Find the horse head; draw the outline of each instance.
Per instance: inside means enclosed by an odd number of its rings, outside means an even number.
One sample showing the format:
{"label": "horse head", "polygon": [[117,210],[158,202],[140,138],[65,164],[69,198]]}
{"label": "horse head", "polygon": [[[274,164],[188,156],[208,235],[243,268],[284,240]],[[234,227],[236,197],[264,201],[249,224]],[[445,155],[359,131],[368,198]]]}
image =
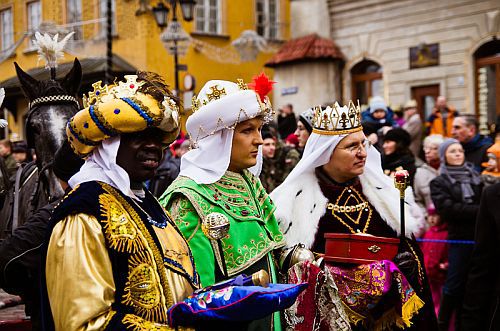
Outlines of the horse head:
{"label": "horse head", "polygon": [[80,87],[82,76],[82,69],[79,61],[75,58],[73,66],[63,79],[59,81],[53,80],[37,80],[25,72],[15,63],[16,71],[24,93],[29,101],[29,108],[26,123],[26,131],[28,146],[34,148],[36,153],[37,167],[41,171],[47,167],[49,195],[53,197],[61,196],[63,191],[57,179],[49,167],[57,150],[66,138],[65,128],[68,121],[79,109],[77,98],[77,94]]}

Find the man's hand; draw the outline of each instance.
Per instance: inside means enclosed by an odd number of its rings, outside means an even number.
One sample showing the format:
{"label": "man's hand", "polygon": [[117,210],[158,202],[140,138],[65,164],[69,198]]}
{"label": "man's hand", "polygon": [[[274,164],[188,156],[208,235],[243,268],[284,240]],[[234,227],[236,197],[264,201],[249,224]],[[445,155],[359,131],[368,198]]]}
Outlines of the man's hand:
{"label": "man's hand", "polygon": [[2,119],[0,119],[0,128],[4,128],[8,126],[8,122],[6,120]]}

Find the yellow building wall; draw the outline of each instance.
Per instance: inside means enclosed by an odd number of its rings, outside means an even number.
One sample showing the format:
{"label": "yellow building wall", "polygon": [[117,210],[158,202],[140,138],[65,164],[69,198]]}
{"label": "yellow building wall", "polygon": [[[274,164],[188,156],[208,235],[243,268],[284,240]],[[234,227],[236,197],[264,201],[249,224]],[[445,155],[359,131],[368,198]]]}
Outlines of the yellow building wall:
{"label": "yellow building wall", "polygon": [[[136,16],[136,11],[139,7],[138,1],[116,0],[116,20],[117,34],[113,40],[113,53],[118,55],[140,70],[154,71],[162,75],[170,86],[174,87],[174,60],[161,43],[160,38],[161,31],[158,27],[151,12]],[[273,73],[272,69],[264,68],[265,62],[271,58],[274,53],[260,53],[255,61],[236,64],[223,63],[208,57],[191,45],[185,57],[179,57],[179,63],[188,65],[188,72],[179,71],[179,87],[183,90],[183,79],[186,73],[195,77],[196,81],[195,92],[199,91],[206,81],[213,79],[236,81],[238,77],[250,82],[252,76],[263,70],[272,77]],[[192,33],[193,37],[211,45],[223,48],[230,47],[232,41],[238,38],[243,30],[256,30],[255,0],[222,0],[222,34],[214,36]],[[13,62],[15,61],[26,71],[32,68],[43,66],[35,51],[27,51],[29,43],[26,39],[13,56],[0,64],[0,81],[13,77],[15,73]],[[29,0],[0,0],[0,10],[13,7],[14,35],[14,43],[27,31],[27,18],[26,7]],[[59,25],[66,23],[66,0],[41,0],[42,14],[41,22],[52,21]],[[288,40],[290,35],[290,0],[280,0],[280,40]],[[99,18],[99,0],[82,0],[82,22]],[[84,25],[83,30],[84,39],[93,39],[99,31],[99,23]],[[194,32],[194,22],[183,22],[180,8],[178,5],[178,17],[187,33]],[[95,44],[89,43],[89,47],[99,47],[95,53],[99,56],[105,56],[105,43]],[[67,54],[61,62],[73,61],[73,55]],[[19,132],[19,124],[12,123],[11,130]],[[22,114],[18,115],[17,122],[22,121]],[[151,1],[151,5],[156,5],[156,1]],[[274,43],[277,48],[280,44]],[[168,19],[171,20],[171,12]]]}

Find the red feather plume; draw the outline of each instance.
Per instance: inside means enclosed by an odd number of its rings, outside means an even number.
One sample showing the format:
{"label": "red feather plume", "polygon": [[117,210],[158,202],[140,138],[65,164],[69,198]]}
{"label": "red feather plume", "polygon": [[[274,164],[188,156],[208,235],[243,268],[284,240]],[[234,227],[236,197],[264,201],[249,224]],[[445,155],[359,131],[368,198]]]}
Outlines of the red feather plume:
{"label": "red feather plume", "polygon": [[260,72],[262,73],[258,75],[253,77],[253,82],[248,84],[248,87],[254,90],[259,96],[262,102],[264,102],[265,97],[267,96],[269,92],[271,92],[273,88],[273,84],[277,83],[276,82],[269,79],[269,78],[264,72]]}

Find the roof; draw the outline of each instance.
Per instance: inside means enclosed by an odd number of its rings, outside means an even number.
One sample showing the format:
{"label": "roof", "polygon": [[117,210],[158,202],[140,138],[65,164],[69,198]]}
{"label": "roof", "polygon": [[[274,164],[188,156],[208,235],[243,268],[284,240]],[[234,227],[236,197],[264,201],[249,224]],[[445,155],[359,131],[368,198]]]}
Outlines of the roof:
{"label": "roof", "polygon": [[[97,73],[104,73],[106,66],[106,57],[99,57],[97,58],[87,58],[80,60],[83,76],[92,76]],[[118,55],[113,54],[112,63],[112,73],[134,73],[138,70]],[[42,66],[42,67],[33,68],[27,71],[29,75],[38,80],[43,80],[50,79],[50,71],[46,69]],[[6,89],[16,89],[21,87],[20,83],[16,75],[4,81],[0,82],[0,87],[4,87]],[[57,79],[62,78],[70,71],[73,66],[73,61],[59,64],[57,70]]]}
{"label": "roof", "polygon": [[265,65],[267,67],[276,67],[285,64],[289,64],[295,62],[304,62],[314,60],[344,60],[344,56],[339,48],[332,39],[322,38],[316,34],[312,34],[306,36],[290,40],[283,45],[279,50]]}

